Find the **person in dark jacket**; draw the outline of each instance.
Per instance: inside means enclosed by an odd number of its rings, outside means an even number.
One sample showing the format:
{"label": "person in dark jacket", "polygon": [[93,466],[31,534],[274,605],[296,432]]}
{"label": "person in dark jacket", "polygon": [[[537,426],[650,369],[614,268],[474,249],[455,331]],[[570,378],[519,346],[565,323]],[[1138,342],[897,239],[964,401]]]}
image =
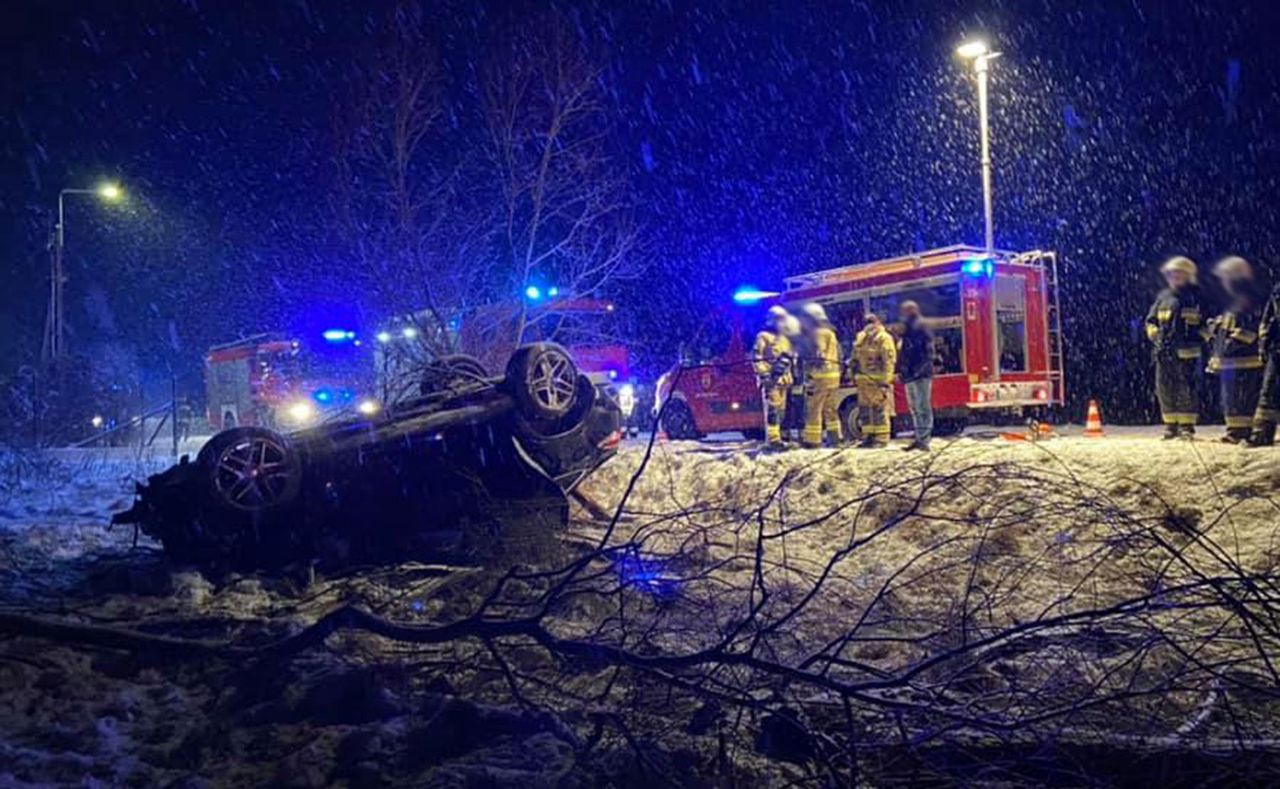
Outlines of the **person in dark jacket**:
{"label": "person in dark jacket", "polygon": [[1226,430],[1223,442],[1240,444],[1249,438],[1257,405],[1263,370],[1263,359],[1259,351],[1259,320],[1265,298],[1256,281],[1252,267],[1241,257],[1231,256],[1218,261],[1213,271],[1230,298],[1230,304],[1222,314],[1210,321],[1209,330],[1212,354],[1207,367],[1208,372],[1219,375]]}
{"label": "person in dark jacket", "polygon": [[898,357],[898,372],[903,382],[916,437],[904,450],[929,450],[934,420],[932,401],[932,380],[934,373],[935,344],[933,335],[926,323],[916,302],[908,300],[899,305],[899,316],[902,327],[901,345]]}
{"label": "person in dark jacket", "polygon": [[1146,317],[1146,333],[1153,344],[1156,369],[1156,392],[1166,430],[1163,438],[1193,437],[1198,416],[1199,404],[1196,380],[1205,333],[1202,312],[1202,301],[1197,281],[1197,266],[1187,257],[1175,256],[1160,267],[1168,286],[1158,294]]}
{"label": "person in dark jacket", "polygon": [[1270,446],[1274,444],[1277,424],[1280,420],[1280,284],[1277,284],[1263,308],[1259,328],[1259,346],[1264,365],[1258,402],[1254,415],[1252,430],[1248,443],[1252,447]]}

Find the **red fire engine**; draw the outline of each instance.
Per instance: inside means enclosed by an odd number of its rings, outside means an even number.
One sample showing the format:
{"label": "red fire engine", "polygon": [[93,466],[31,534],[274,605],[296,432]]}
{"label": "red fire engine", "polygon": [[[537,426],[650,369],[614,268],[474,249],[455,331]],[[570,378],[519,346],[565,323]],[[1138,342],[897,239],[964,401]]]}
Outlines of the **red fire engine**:
{"label": "red fire engine", "polygon": [[331,328],[323,333],[324,343],[310,347],[299,340],[276,334],[261,334],[210,348],[205,357],[205,379],[208,422],[215,431],[243,425],[252,425],[292,429],[306,426],[330,411],[351,408],[366,414],[377,412],[377,401],[361,394],[372,389],[372,358],[352,331]]}
{"label": "red fire engine", "polygon": [[[791,277],[775,300],[792,309],[811,301],[823,304],[837,331],[846,359],[866,314],[876,312],[889,326],[897,320],[898,304],[907,300],[918,302],[935,335],[937,365],[932,397],[941,432],[963,426],[973,411],[1019,412],[1063,404],[1065,386],[1056,253],[1049,252],[994,252],[966,246],[954,246]],[[712,432],[740,431],[750,437],[763,432],[762,404],[751,363],[749,341],[740,315],[728,320],[728,339],[713,351],[700,331],[693,350],[659,380],[657,404],[671,400],[664,413],[664,427],[673,438],[696,438]],[[856,392],[847,378],[840,392],[841,415],[850,434],[856,435]],[[895,386],[896,423],[908,418],[905,393],[901,382]],[[787,422],[792,423],[799,409],[791,408]],[[711,320],[724,322],[723,311]]]}

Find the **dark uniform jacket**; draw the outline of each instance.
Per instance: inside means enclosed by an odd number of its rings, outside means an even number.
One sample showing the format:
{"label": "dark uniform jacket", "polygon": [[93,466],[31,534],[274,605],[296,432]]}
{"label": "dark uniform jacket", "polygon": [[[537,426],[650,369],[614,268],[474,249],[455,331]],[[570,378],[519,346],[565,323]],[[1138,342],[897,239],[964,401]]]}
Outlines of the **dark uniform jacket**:
{"label": "dark uniform jacket", "polygon": [[916,319],[905,322],[897,364],[901,379],[906,382],[930,378],[934,375],[934,364],[935,348],[933,335],[922,320]]}
{"label": "dark uniform jacket", "polygon": [[1259,346],[1263,356],[1280,355],[1280,284],[1277,284],[1263,308],[1259,323]]}
{"label": "dark uniform jacket", "polygon": [[1188,285],[1176,290],[1166,288],[1159,293],[1146,316],[1146,331],[1158,354],[1172,356],[1185,360],[1199,358],[1201,345],[1206,337],[1206,331],[1203,322],[1201,295],[1198,286]]}
{"label": "dark uniform jacket", "polygon": [[1252,294],[1243,294],[1233,300],[1231,306],[1211,322],[1210,331],[1212,346],[1212,354],[1208,367],[1210,372],[1234,369],[1260,369],[1264,363],[1258,345],[1261,313],[1261,299]]}

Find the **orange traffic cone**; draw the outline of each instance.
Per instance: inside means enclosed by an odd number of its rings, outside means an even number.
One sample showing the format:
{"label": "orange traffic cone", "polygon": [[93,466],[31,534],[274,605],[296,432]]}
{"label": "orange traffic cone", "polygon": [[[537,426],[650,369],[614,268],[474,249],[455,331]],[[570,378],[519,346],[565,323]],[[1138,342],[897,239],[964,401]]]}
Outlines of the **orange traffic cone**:
{"label": "orange traffic cone", "polygon": [[1088,438],[1101,438],[1104,434],[1099,408],[1096,400],[1091,399],[1088,404],[1086,426],[1083,435]]}

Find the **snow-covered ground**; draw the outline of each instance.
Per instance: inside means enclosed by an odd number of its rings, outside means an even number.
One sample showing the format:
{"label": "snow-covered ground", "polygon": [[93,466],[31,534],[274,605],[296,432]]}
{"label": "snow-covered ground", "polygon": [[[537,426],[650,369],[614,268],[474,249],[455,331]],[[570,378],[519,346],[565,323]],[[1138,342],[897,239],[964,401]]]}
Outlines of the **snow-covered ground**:
{"label": "snow-covered ground", "polygon": [[[882,450],[824,449],[767,454],[731,435],[704,442],[658,442],[646,463],[647,440],[635,439],[584,483],[584,492],[607,509],[622,505],[623,517],[612,535],[585,518],[571,527],[574,540],[633,541],[653,557],[683,555],[668,571],[680,581],[682,599],[660,610],[679,635],[655,633],[645,648],[682,651],[719,636],[739,615],[723,595],[750,575],[758,550],[773,594],[762,615],[769,617],[798,600],[828,568],[821,594],[788,624],[782,656],[818,645],[859,617],[875,624],[877,635],[854,644],[845,658],[890,672],[932,649],[922,634],[952,628],[962,599],[986,594],[982,621],[966,622],[976,632],[1151,592],[1152,585],[1173,587],[1218,561],[1251,573],[1271,573],[1280,563],[1280,449],[1249,450],[1215,441],[1222,428],[1206,427],[1198,441],[1161,442],[1158,428],[1109,428],[1103,439],[1081,438],[1078,428],[1039,443],[1006,440],[999,430],[972,429],[963,437],[937,441],[931,454],[901,452],[902,441]],[[272,703],[245,700],[234,675],[186,670],[176,676],[147,664],[11,638],[0,647],[0,784],[160,784],[198,775],[218,785],[359,783],[343,770],[401,763],[425,726],[407,701],[412,690],[379,676],[368,699],[364,673],[334,691],[322,683]],[[135,557],[131,530],[105,528],[111,512],[128,507],[133,484],[174,461],[167,454],[105,449],[6,454],[0,467],[0,598],[84,621],[185,624],[193,635],[217,616],[253,623],[282,618],[304,624],[342,600],[383,598],[391,615],[417,611],[430,590],[407,597],[390,578],[401,569],[362,576],[358,595],[347,580],[300,594],[272,579],[238,578],[214,584],[193,571],[168,569],[149,545]],[[511,782],[553,786],[573,764],[561,741],[536,733],[514,749],[503,739],[489,756],[464,755],[439,767],[458,784],[489,774],[466,770],[504,760]],[[1055,667],[1052,688],[1072,688],[1060,668],[1096,659],[1067,651],[1001,667],[1025,687],[1050,686],[1044,673]],[[1165,700],[1161,713],[1211,735],[1223,722],[1196,712],[1202,692]],[[1197,625],[1186,630],[1200,660],[1217,653],[1244,673],[1254,666],[1232,638],[1199,639]],[[308,670],[330,679],[354,676],[326,654],[308,663]],[[1159,555],[1161,540],[1185,548],[1186,566],[1172,566]],[[590,631],[599,623],[566,621],[564,635]],[[758,548],[760,528],[775,536]],[[1148,624],[1162,634],[1158,613]],[[880,638],[891,628],[897,645]]]}

